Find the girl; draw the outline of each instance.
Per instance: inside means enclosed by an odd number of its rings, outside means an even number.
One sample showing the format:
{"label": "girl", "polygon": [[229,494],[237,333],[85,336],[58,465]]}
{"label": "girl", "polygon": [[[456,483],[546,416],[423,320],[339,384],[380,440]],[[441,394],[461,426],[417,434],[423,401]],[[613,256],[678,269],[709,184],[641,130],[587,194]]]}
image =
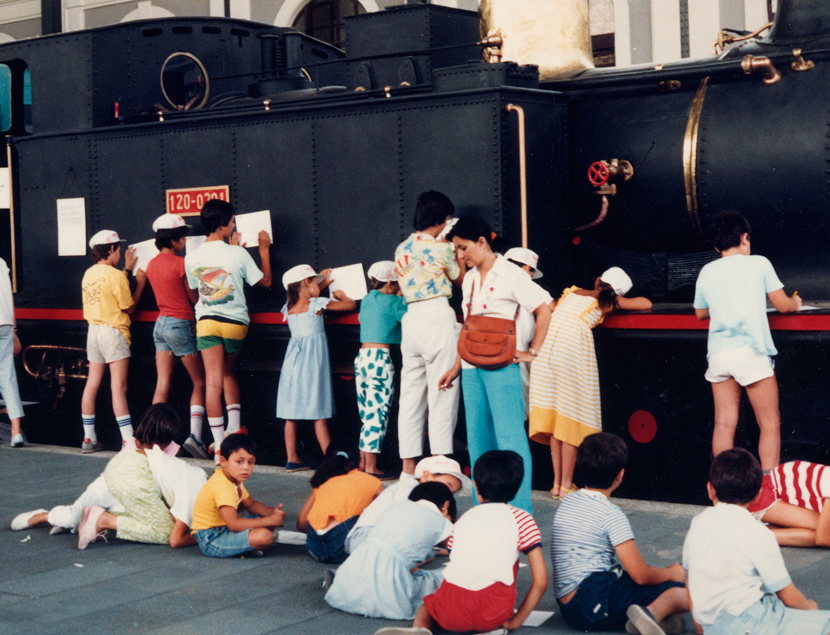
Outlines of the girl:
{"label": "girl", "polygon": [[383,492],[383,485],[375,478],[358,470],[357,463],[346,451],[330,445],[323,463],[310,480],[313,490],[301,509],[297,521],[297,530],[307,533],[307,550],[314,559],[323,563],[341,564],[347,557],[344,546],[346,536],[357,520],[360,513]]}
{"label": "girl", "polygon": [[416,486],[407,500],[396,502],[382,515],[366,540],[339,568],[325,599],[334,608],[368,617],[404,620],[412,620],[425,595],[433,593],[440,585],[443,579],[442,570],[422,570],[418,567],[433,556],[433,547],[449,539],[456,516],[455,500],[449,488],[441,482],[428,482]]}
{"label": "girl", "polygon": [[620,267],[612,267],[595,280],[592,289],[585,290],[574,286],[566,289],[556,306],[546,338],[532,367],[530,381],[530,439],[541,443],[550,444],[554,475],[552,494],[555,500],[574,491],[573,478],[577,448],[588,435],[601,431],[601,410],[598,371],[592,329],[610,313],[618,309],[635,310],[651,309],[652,302],[642,297],[628,298],[622,297],[632,288],[632,281]]}
{"label": "girl", "polygon": [[176,357],[180,358],[190,377],[193,387],[190,400],[190,434],[183,446],[193,457],[205,459],[209,458],[202,441],[202,431],[205,414],[205,376],[203,363],[197,348],[194,306],[198,300],[198,292],[190,287],[187,281],[183,257],[178,254],[184,249],[189,228],[180,215],[164,214],[155,221],[152,226],[156,235],[155,244],[161,252],[148,263],[146,275],[154,291],[159,310],[159,316],[155,324],[153,335],[156,352],[157,381],[153,399],[153,404],[167,402]]}
{"label": "girl", "polygon": [[527,351],[517,351],[512,364],[498,370],[487,370],[463,363],[459,354],[453,367],[440,378],[440,390],[448,389],[460,373],[466,415],[468,446],[472,467],[483,453],[492,450],[513,450],[522,457],[525,468],[521,486],[512,504],[531,513],[531,457],[524,426],[524,401],[519,362],[531,362],[544,341],[551,315],[546,294],[524,271],[493,251],[491,245],[492,236],[489,223],[477,217],[470,216],[459,219],[448,235],[456,248],[458,258],[465,261],[468,268],[462,287],[464,296],[462,307],[465,315],[482,315],[515,320],[518,307],[522,306],[535,317],[535,333]]}
{"label": "girl", "polygon": [[377,459],[386,431],[391,402],[394,391],[394,379],[395,371],[390,354],[390,345],[401,343],[401,320],[406,311],[406,303],[401,296],[394,262],[382,261],[373,264],[367,273],[373,288],[362,301],[359,315],[361,348],[355,362],[355,378],[357,386],[357,398],[362,425],[359,444],[360,454],[360,470],[384,480],[392,477],[377,470]]}
{"label": "girl", "polygon": [[285,441],[287,457],[285,472],[313,469],[311,465],[301,462],[296,451],[296,420],[313,420],[317,438],[324,455],[329,445],[330,439],[327,421],[334,415],[334,405],[328,347],[324,326],[323,311],[354,311],[357,303],[350,299],[341,291],[335,291],[332,299],[320,297],[320,292],[330,284],[328,268],[318,275],[309,265],[298,265],[287,271],[282,280],[287,293],[287,302],[281,310],[289,326],[291,334],[280,376],[277,401],[277,417],[285,420]]}
{"label": "girl", "polygon": [[85,507],[78,529],[78,547],[81,551],[97,539],[107,529],[115,530],[118,539],[157,544],[169,544],[173,547],[182,547],[196,544],[190,533],[193,506],[198,492],[207,480],[203,471],[173,457],[165,455],[163,451],[179,432],[179,420],[174,410],[166,404],[154,404],[143,416],[135,433],[135,448],[123,450],[108,462],[103,476],[111,496],[125,509],[123,513],[114,514],[97,505]]}

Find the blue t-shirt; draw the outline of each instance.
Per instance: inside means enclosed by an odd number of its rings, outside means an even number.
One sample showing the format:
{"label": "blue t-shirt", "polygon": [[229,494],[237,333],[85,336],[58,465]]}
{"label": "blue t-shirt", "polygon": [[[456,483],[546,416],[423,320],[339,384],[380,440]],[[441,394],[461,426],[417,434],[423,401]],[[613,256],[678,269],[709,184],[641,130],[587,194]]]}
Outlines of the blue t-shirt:
{"label": "blue t-shirt", "polygon": [[709,309],[710,318],[707,359],[718,352],[748,346],[759,353],[772,356],[777,354],[770,332],[767,314],[767,294],[783,287],[768,259],[757,255],[732,255],[709,263],[703,267],[697,279],[694,309]]}
{"label": "blue t-shirt", "polygon": [[406,311],[406,302],[402,296],[384,294],[377,290],[372,290],[362,299],[359,316],[360,328],[360,343],[391,344],[401,344],[401,320]]}

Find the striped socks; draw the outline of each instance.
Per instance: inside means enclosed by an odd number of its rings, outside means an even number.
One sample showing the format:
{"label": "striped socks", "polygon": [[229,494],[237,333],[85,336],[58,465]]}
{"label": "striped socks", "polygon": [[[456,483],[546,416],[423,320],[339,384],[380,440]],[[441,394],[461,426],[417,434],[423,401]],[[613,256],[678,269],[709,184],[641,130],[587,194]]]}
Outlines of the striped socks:
{"label": "striped socks", "polygon": [[224,422],[224,417],[212,418],[214,417],[208,417],[208,421],[214,441],[214,452],[218,455],[221,444],[225,437]]}
{"label": "striped socks", "polygon": [[133,428],[131,424],[131,417],[129,414],[124,416],[116,417],[116,419],[122,438],[123,443],[129,442],[133,437]]}
{"label": "striped socks", "polygon": [[88,415],[86,414],[82,414],[82,421],[84,432],[84,440],[88,440],[94,445],[97,441],[97,436],[95,430],[95,414]]}
{"label": "striped socks", "polygon": [[190,407],[190,435],[200,442],[202,441],[202,432],[205,415],[205,407],[196,405]]}
{"label": "striped socks", "polygon": [[226,406],[226,408],[228,423],[226,434],[230,435],[239,431],[241,424],[241,404],[231,404]]}

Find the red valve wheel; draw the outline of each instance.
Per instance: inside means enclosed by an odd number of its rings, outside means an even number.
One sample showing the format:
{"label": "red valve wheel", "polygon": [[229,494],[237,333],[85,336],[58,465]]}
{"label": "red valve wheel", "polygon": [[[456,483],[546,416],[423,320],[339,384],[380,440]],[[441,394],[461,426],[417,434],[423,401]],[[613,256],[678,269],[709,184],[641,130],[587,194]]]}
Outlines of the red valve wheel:
{"label": "red valve wheel", "polygon": [[594,186],[598,187],[607,183],[610,177],[610,172],[607,164],[602,161],[592,163],[588,170],[588,179]]}

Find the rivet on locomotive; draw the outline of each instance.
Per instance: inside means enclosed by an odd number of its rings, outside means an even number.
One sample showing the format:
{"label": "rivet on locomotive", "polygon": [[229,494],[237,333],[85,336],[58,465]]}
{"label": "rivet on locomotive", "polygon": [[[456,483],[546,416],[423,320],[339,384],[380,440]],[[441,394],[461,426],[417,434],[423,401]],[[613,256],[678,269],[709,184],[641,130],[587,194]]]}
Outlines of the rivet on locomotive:
{"label": "rivet on locomotive", "polygon": [[[613,316],[596,334],[605,429],[623,435],[632,453],[622,496],[683,501],[699,500],[708,464],[712,426],[711,393],[704,379],[706,325],[695,320],[690,304],[697,272],[716,255],[705,238],[707,221],[720,210],[740,210],[753,225],[753,251],[770,257],[782,280],[814,306],[830,307],[830,100],[830,5],[819,0],[781,0],[770,31],[718,39],[735,43],[714,58],[617,69],[591,69],[586,0],[522,2],[535,18],[523,21],[510,0],[484,0],[480,14],[420,2],[347,18],[345,52],[290,29],[222,18],[175,18],[134,23],[0,44],[0,123],[8,137],[10,232],[0,236],[0,253],[11,266],[26,364],[32,376],[22,383],[25,398],[38,403],[27,408],[26,431],[31,441],[80,444],[79,408],[85,331],[79,286],[90,257],[71,248],[78,238],[111,227],[133,244],[152,237],[151,222],[163,211],[197,215],[200,197],[227,196],[240,213],[269,209],[273,228],[272,264],[276,278],[297,262],[322,267],[386,260],[409,231],[414,201],[419,192],[433,188],[449,195],[460,214],[480,213],[511,246],[525,244],[541,255],[547,288],[556,296],[567,284],[584,284],[609,265],[623,266],[634,280],[635,290],[658,303],[650,313]],[[830,315],[822,309],[791,316],[771,315],[781,395],[783,457],[827,461],[830,426]],[[251,289],[249,300],[254,323],[239,364],[246,423],[271,463],[283,460],[280,423],[274,413],[278,374],[288,336],[281,314],[282,290]],[[336,434],[356,437],[357,417],[351,364],[359,344],[353,315],[328,324],[337,404]],[[156,306],[148,292],[134,318],[130,398],[134,413],[149,405],[154,379],[152,332]],[[535,486],[549,488],[550,464],[545,447],[536,447]],[[747,407],[737,442],[752,448],[757,428]],[[189,383],[182,370],[171,397],[185,412]],[[395,461],[394,425],[384,447],[385,460]],[[460,422],[456,440],[463,455],[465,430]]]}

